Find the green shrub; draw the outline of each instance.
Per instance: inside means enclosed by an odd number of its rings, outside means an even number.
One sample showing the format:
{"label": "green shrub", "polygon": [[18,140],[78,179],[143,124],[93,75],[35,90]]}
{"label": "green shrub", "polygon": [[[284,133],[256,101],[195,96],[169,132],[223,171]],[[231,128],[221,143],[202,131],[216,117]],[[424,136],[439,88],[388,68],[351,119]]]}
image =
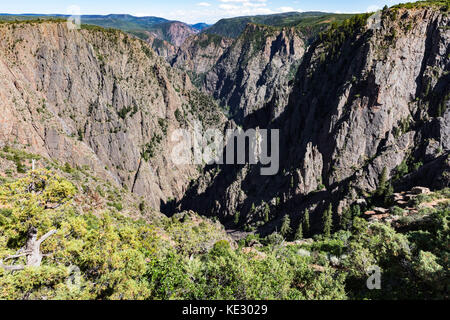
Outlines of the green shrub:
{"label": "green shrub", "polygon": [[220,240],[214,244],[213,250],[215,253],[219,253],[226,252],[231,249],[231,247],[228,241],[224,240]]}

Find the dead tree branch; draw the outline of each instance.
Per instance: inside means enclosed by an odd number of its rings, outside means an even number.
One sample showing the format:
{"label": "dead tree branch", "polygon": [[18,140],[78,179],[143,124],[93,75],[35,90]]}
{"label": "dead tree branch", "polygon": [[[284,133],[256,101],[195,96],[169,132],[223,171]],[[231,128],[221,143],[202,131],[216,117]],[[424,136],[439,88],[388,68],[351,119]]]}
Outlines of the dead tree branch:
{"label": "dead tree branch", "polygon": [[[34,227],[30,227],[27,234],[27,241],[24,250],[22,249],[20,250],[14,255],[9,256],[4,259],[5,261],[22,257],[26,257],[26,267],[38,267],[42,264],[41,263],[44,256],[40,251],[40,247],[42,243],[57,232],[57,230],[52,230],[43,235],[38,241],[37,236],[37,229]],[[0,258],[0,267],[8,271],[13,271],[24,270],[25,266],[21,265],[4,265],[2,260]]]}

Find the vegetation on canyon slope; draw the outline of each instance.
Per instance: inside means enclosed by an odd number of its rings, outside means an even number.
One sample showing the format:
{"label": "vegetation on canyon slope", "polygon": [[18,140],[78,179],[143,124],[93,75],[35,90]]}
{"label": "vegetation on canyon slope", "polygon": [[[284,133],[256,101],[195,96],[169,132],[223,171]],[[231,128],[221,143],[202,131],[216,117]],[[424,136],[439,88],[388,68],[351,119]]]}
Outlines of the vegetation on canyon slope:
{"label": "vegetation on canyon slope", "polygon": [[312,35],[326,28],[333,22],[339,23],[352,16],[351,14],[329,14],[321,12],[307,12],[303,13],[292,12],[288,13],[265,15],[249,17],[241,17],[225,19],[221,20],[211,27],[205,30],[206,33],[220,35],[226,37],[235,38],[239,37],[249,23],[275,27],[297,27],[307,34]]}
{"label": "vegetation on canyon slope", "polygon": [[[145,203],[135,204],[127,197],[127,190],[114,190],[83,170],[48,162],[47,169],[29,170],[26,164],[32,157],[28,153],[7,147],[2,153],[3,161],[12,162],[8,157],[16,153],[15,162],[23,162],[24,175],[9,169],[8,176],[2,176],[0,188],[0,260],[13,255],[25,244],[30,226],[36,227],[40,236],[53,229],[57,232],[42,244],[41,250],[45,255],[41,267],[26,267],[22,270],[13,272],[0,269],[0,298],[5,299],[333,299],[362,298],[446,298],[448,273],[449,201],[444,202],[434,209],[424,209],[405,220],[400,232],[388,224],[379,222],[369,223],[357,215],[350,217],[350,227],[327,235],[318,235],[312,240],[285,242],[282,236],[276,233],[262,239],[252,235],[236,244],[225,236],[218,224],[191,213],[184,213],[173,217],[150,220],[144,211]],[[378,265],[382,272],[382,290],[368,290],[366,284],[368,267]],[[20,258],[4,261],[4,265],[25,264],[25,258]],[[432,196],[447,199],[449,192],[445,190]],[[288,225],[287,237],[292,232]]]}

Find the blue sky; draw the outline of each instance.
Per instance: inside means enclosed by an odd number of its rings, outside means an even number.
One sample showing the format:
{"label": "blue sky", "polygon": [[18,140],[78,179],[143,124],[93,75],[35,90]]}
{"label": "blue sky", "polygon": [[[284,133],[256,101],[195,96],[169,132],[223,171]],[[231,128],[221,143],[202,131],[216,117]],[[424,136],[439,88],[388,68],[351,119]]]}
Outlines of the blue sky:
{"label": "blue sky", "polygon": [[190,23],[204,22],[213,23],[222,18],[246,15],[267,14],[291,11],[319,11],[349,13],[358,12],[374,11],[386,5],[391,5],[406,1],[384,0],[129,0],[125,1],[121,0],[51,0],[20,0],[14,1],[0,0],[0,12],[5,13],[71,13],[69,8],[79,7],[82,14],[95,14],[126,13],[139,16],[157,16],[173,20],[178,20]]}

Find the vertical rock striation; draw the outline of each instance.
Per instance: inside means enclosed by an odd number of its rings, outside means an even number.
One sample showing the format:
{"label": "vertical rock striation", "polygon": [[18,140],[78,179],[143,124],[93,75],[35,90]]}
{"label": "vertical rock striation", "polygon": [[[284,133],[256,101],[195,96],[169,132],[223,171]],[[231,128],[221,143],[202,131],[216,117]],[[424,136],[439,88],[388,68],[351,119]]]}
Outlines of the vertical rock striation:
{"label": "vertical rock striation", "polygon": [[[86,165],[93,168],[97,174],[146,198],[157,210],[170,199],[182,197],[189,180],[198,176],[198,171],[193,165],[175,166],[171,160],[171,132],[198,119],[198,111],[207,105],[208,110],[201,115],[203,122],[212,121],[219,124],[224,117],[207,98],[202,100],[186,75],[173,69],[153,52],[144,42],[130,37],[118,31],[105,30],[95,27],[86,27],[80,30],[68,30],[65,23],[50,22],[0,23],[0,99],[1,103],[0,122],[0,145],[25,145],[31,151],[64,163],[81,166]],[[183,119],[177,119],[175,113],[182,115]]]}
{"label": "vertical rock striation", "polygon": [[[238,43],[228,51],[228,63],[223,57],[214,70],[221,70],[207,76],[208,86],[215,96],[235,106],[244,127],[276,128],[281,130],[280,151],[281,169],[278,175],[267,177],[260,176],[258,166],[224,166],[207,172],[205,177],[187,193],[182,205],[205,214],[217,215],[230,224],[235,213],[240,212],[241,219],[247,226],[260,227],[260,231],[270,232],[279,227],[281,217],[287,213],[298,221],[306,209],[316,210],[311,221],[320,226],[321,212],[332,202],[335,214],[377,189],[383,170],[398,190],[416,184],[437,188],[450,186],[449,129],[449,83],[450,37],[448,13],[436,8],[421,8],[411,9],[397,8],[385,10],[370,18],[366,15],[358,16],[322,34],[303,55],[301,43],[294,34],[265,39],[256,54],[260,59],[246,61],[243,57],[252,52],[252,46],[236,48]],[[298,51],[303,58],[294,81],[286,88],[286,75],[276,55],[291,50]],[[275,74],[275,80],[280,75],[284,79],[275,82],[283,85],[282,94],[269,80],[267,87],[261,84],[265,76],[252,77],[252,66],[264,65]],[[287,99],[278,99],[273,108],[261,108],[262,104],[271,101],[270,92],[279,97],[286,91]],[[270,209],[270,222],[263,221],[263,211],[267,204]],[[229,54],[235,50],[243,55]],[[230,74],[238,75],[232,81]]]}

